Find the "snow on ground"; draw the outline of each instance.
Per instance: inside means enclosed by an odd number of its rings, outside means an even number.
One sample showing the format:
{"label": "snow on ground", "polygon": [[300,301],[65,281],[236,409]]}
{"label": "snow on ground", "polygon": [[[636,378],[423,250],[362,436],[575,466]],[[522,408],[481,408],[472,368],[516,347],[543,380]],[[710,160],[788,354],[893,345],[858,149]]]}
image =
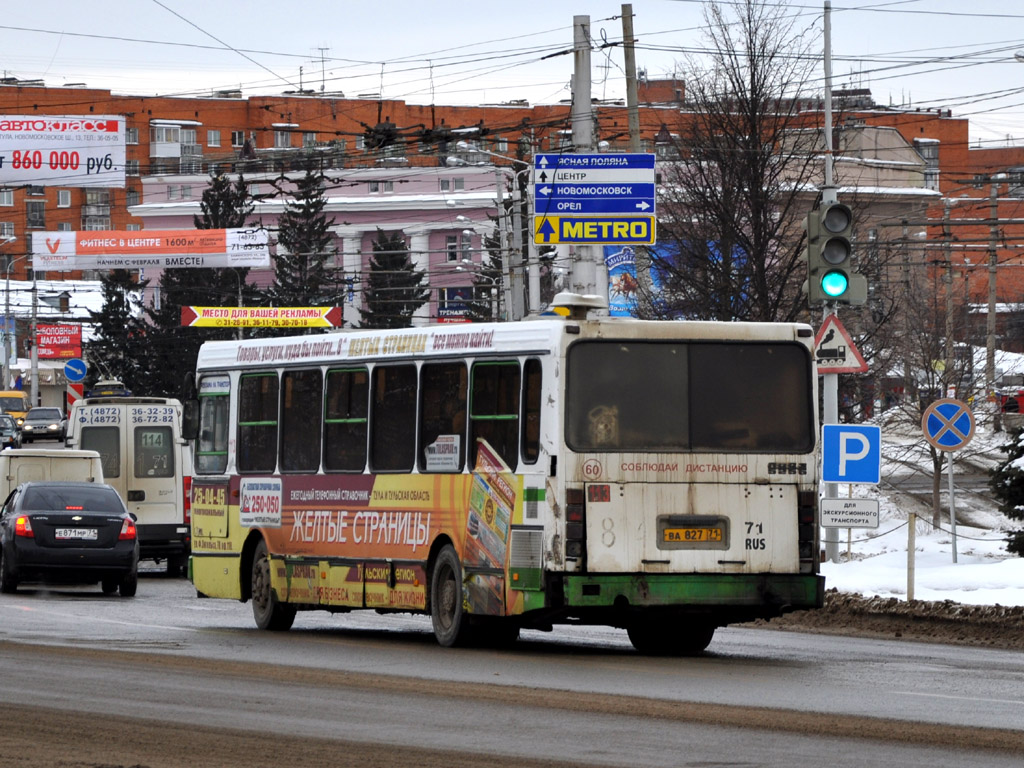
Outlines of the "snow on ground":
{"label": "snow on ground", "polygon": [[[931,510],[884,484],[885,477],[916,472],[930,479],[932,472],[926,444],[919,431],[881,419],[883,445],[883,485],[840,486],[839,494],[880,500],[880,524],[878,530],[854,529],[847,559],[848,529],[839,529],[839,563],[823,562],[821,571],[826,576],[826,588],[868,596],[907,598],[908,581],[908,519],[911,511],[916,513],[914,599],[932,601],[951,600],[962,604],[1024,606],[1024,558],[1006,553],[1006,532],[1022,528],[1022,523],[1002,516],[989,492],[974,493],[953,488],[957,519],[957,562],[953,564],[953,541],[948,515],[948,474],[943,468],[941,486],[943,511],[940,529],[933,529]],[[976,471],[1006,457],[998,448],[1007,442],[1006,432],[994,433],[988,426],[980,423],[970,444],[954,454],[954,480],[962,464],[972,464]]]}

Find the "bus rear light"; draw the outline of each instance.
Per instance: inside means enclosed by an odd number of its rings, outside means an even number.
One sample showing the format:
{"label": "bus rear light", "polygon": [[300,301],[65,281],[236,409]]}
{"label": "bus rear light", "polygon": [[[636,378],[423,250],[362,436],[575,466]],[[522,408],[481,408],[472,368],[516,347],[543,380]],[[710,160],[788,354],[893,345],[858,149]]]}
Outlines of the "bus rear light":
{"label": "bus rear light", "polygon": [[580,489],[568,489],[566,493],[566,520],[569,522],[583,522],[585,514],[584,490]]}
{"label": "bus rear light", "polygon": [[34,535],[31,524],[30,519],[27,515],[19,515],[15,521],[15,535],[28,538],[34,538]]}
{"label": "bus rear light", "polygon": [[584,554],[585,526],[586,509],[584,489],[580,488],[571,488],[566,490],[566,503],[565,552],[567,558],[582,559]]}
{"label": "bus rear light", "polygon": [[183,476],[183,502],[184,524],[190,524],[191,510],[191,494],[192,476]]}

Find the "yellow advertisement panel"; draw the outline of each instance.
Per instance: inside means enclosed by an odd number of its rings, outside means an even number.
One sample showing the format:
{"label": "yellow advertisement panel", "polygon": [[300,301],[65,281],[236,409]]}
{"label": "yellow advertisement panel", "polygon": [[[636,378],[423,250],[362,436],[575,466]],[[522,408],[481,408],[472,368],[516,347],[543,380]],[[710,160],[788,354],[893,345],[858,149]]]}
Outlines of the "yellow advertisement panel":
{"label": "yellow advertisement panel", "polygon": [[342,311],[340,307],[222,307],[182,306],[181,311],[181,325],[197,327],[288,327],[293,328],[340,327],[342,323]]}

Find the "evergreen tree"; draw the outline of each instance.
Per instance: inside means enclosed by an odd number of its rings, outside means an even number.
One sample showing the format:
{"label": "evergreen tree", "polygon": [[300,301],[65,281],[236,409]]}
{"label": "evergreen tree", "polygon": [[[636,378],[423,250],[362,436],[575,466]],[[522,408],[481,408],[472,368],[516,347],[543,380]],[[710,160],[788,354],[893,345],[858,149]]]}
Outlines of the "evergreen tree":
{"label": "evergreen tree", "polygon": [[326,199],[324,195],[325,181],[323,174],[309,165],[305,174],[297,183],[293,199],[288,201],[278,223],[278,253],[275,260],[275,281],[266,296],[274,306],[291,306],[310,307],[339,305],[343,298],[343,291],[327,262],[334,252],[334,239],[330,229],[335,220],[325,214]]}
{"label": "evergreen tree", "polygon": [[148,353],[147,326],[142,320],[142,306],[141,293],[146,283],[136,283],[130,271],[120,269],[107,272],[100,278],[104,302],[100,312],[89,311],[90,318],[95,327],[96,337],[84,345],[91,367],[85,385],[88,390],[98,379],[115,378],[136,394],[152,394],[148,388],[148,373],[151,367]]}
{"label": "evergreen tree", "polygon": [[[147,332],[148,350],[153,364],[149,376],[151,388],[147,394],[170,396],[178,396],[184,372],[195,370],[199,348],[204,341],[231,338],[236,334],[236,329],[181,327],[181,307],[186,306],[238,306],[240,291],[242,304],[253,303],[258,291],[245,283],[249,268],[173,268],[163,270],[160,279],[160,306],[146,309],[152,328]],[[224,229],[245,227],[254,207],[242,175],[233,183],[222,174],[212,176],[200,202],[201,215],[194,216],[195,229]]]}
{"label": "evergreen tree", "polygon": [[[1003,446],[1002,450],[1008,454],[1007,458],[996,466],[991,472],[991,479],[990,483],[994,496],[999,503],[999,510],[1011,519],[1024,520],[1024,430],[1017,429],[1009,433],[1010,442]],[[1009,533],[1007,550],[1024,558],[1024,530]]]}
{"label": "evergreen tree", "polygon": [[402,232],[385,233],[378,228],[378,235],[372,245],[373,251],[369,272],[366,276],[364,293],[365,309],[361,310],[360,328],[394,328],[411,327],[414,312],[429,299],[429,288],[423,285],[425,273],[414,268]]}

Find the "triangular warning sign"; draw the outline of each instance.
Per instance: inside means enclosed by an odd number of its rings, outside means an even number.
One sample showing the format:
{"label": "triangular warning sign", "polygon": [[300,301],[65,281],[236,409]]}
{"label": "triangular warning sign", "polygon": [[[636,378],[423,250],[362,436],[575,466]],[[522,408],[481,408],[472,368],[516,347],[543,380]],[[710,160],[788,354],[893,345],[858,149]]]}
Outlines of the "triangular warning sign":
{"label": "triangular warning sign", "polygon": [[819,374],[867,372],[868,366],[849,334],[836,315],[829,315],[816,336],[814,350],[815,357]]}

